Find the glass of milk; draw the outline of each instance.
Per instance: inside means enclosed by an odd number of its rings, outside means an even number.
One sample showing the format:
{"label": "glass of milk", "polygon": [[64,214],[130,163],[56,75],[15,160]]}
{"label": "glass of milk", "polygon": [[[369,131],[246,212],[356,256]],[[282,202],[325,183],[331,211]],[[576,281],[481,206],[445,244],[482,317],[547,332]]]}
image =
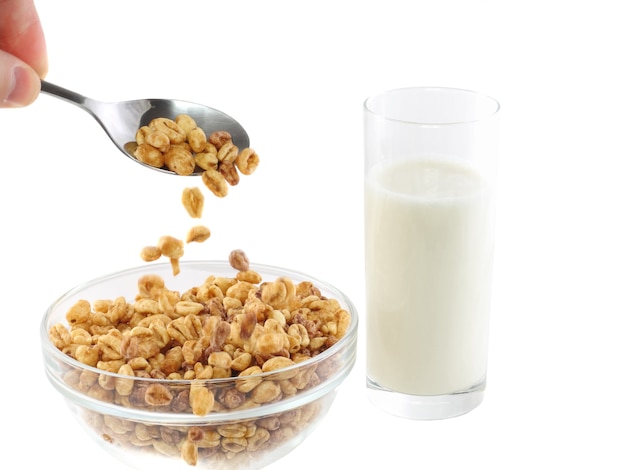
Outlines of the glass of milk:
{"label": "glass of milk", "polygon": [[450,88],[405,88],[390,91],[368,98],[364,104],[365,195],[366,351],[367,390],[370,400],[378,407],[392,414],[413,419],[442,419],[464,414],[482,403],[486,382],[494,225],[494,203],[496,176],[499,105],[495,99],[470,91]]}

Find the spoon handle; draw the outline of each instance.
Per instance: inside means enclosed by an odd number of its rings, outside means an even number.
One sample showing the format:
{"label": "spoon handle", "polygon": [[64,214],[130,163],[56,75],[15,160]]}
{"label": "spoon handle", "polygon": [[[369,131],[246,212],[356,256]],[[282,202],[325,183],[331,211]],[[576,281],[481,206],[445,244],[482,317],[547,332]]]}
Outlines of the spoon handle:
{"label": "spoon handle", "polygon": [[57,85],[51,83],[41,79],[41,92],[58,97],[81,107],[85,106],[85,102],[88,101],[86,97],[75,92],[66,89]]}

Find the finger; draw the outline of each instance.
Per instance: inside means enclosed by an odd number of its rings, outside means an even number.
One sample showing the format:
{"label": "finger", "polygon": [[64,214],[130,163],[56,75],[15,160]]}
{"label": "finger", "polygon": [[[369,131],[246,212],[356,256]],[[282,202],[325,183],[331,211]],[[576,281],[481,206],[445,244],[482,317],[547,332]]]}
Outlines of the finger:
{"label": "finger", "polygon": [[48,70],[48,59],[44,34],[33,0],[0,0],[0,49],[13,55],[28,64],[43,78]]}
{"label": "finger", "polygon": [[32,103],[37,97],[40,91],[41,82],[38,73],[28,65],[12,55],[0,50],[0,108],[13,108],[26,106]]}

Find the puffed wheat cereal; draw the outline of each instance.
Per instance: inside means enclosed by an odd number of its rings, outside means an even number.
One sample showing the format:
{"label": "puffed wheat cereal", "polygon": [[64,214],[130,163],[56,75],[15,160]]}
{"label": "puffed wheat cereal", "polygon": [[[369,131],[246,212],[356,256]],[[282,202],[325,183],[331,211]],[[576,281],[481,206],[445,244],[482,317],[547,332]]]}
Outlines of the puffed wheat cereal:
{"label": "puffed wheat cereal", "polygon": [[250,148],[246,148],[240,152],[235,161],[236,166],[241,173],[245,175],[251,175],[255,171],[258,166],[259,162],[259,158],[255,151]]}
{"label": "puffed wheat cereal", "polygon": [[229,255],[229,262],[231,266],[235,269],[239,271],[249,271],[249,260],[247,256],[244,251],[240,249],[230,251],[232,252]]}
{"label": "puffed wheat cereal", "polygon": [[135,157],[140,161],[148,165],[160,168],[163,166],[165,161],[163,153],[158,149],[145,142],[141,144],[139,144],[134,153]]}
{"label": "puffed wheat cereal", "polygon": [[[137,293],[133,299],[79,300],[66,311],[66,324],[58,323],[49,328],[49,336],[55,347],[77,360],[104,372],[69,370],[65,377],[67,384],[87,396],[123,407],[203,416],[232,410],[246,410],[291,397],[326,380],[335,373],[338,364],[330,361],[292,370],[291,366],[316,356],[338,342],[346,333],[351,320],[350,314],[337,300],[325,298],[311,282],[295,283],[285,276],[269,282],[250,269],[247,256],[242,250],[233,250],[228,259],[236,273],[234,277],[208,275],[203,283],[182,292],[170,290],[159,275],[144,275],[137,281]],[[296,409],[239,422],[207,426],[147,425],[85,409],[87,422],[109,443],[134,449],[177,457],[190,465],[218,466],[223,462],[237,466],[257,457],[259,452],[269,451],[314,423],[323,405],[315,401]],[[166,257],[182,255],[180,240],[167,236],[160,239],[159,248]],[[209,384],[206,379],[237,378],[227,385]]]}
{"label": "puffed wheat cereal", "polygon": [[201,225],[193,226],[189,231],[187,235],[186,242],[190,243],[194,242],[201,243],[205,241],[209,238],[211,234],[210,230],[206,227]]}
{"label": "puffed wheat cereal", "polygon": [[238,172],[236,166],[232,162],[228,161],[223,161],[219,166],[218,170],[223,176],[227,183],[231,186],[236,186],[240,180]]}
{"label": "puffed wheat cereal", "polygon": [[160,238],[158,242],[158,247],[161,251],[162,255],[171,258],[179,259],[184,253],[183,242],[171,236],[165,235]]}
{"label": "puffed wheat cereal", "polygon": [[187,133],[187,140],[192,150],[197,153],[202,151],[205,149],[207,142],[207,138],[205,133],[200,127],[195,127]]}
{"label": "puffed wheat cereal", "polygon": [[[251,269],[248,258],[243,250],[232,250],[228,262],[236,272],[232,277],[208,275],[202,284],[184,291],[170,290],[160,276],[146,275],[138,279],[136,298],[128,301],[122,297],[112,300],[79,301],[66,313],[67,326],[59,324],[50,327],[49,336],[55,346],[69,356],[106,373],[67,373],[66,383],[88,396],[124,407],[203,416],[214,413],[257,408],[292,396],[317,385],[335,373],[337,364],[332,361],[292,370],[292,366],[318,355],[338,342],[347,331],[351,318],[338,302],[323,297],[318,289],[309,282],[294,283],[285,276],[265,283],[260,274]],[[205,464],[211,467],[225,464],[232,469],[256,459],[258,452],[270,451],[314,423],[323,406],[316,401],[295,409],[241,422],[206,426],[148,425],[87,410],[87,421],[108,443],[179,458],[191,466]],[[218,130],[207,134],[190,115],[180,114],[174,119],[159,116],[137,130],[134,141],[126,146],[140,162],[181,175],[200,174],[205,187],[219,199],[228,196],[229,187],[239,185],[241,175],[252,175],[259,165],[259,157],[252,148],[238,149],[228,131]],[[164,256],[169,259],[174,276],[179,274],[185,244],[205,242],[212,234],[207,226],[199,224],[190,227],[184,240],[168,235],[160,237],[156,245],[143,247],[139,255],[146,262],[154,261]],[[189,187],[182,190],[182,203],[189,217],[202,218],[205,200],[199,187]],[[221,383],[211,379],[238,379]]]}
{"label": "puffed wheat cereal", "polygon": [[236,185],[239,180],[238,172],[248,176],[257,168],[259,160],[255,151],[248,148],[240,150],[234,143],[229,132],[221,130],[213,131],[208,137],[203,129],[198,126],[196,122],[190,115],[181,114],[172,119],[164,117],[155,118],[146,125],[140,127],[136,132],[134,142],[129,142],[126,147],[140,161],[148,165],[158,168],[165,168],[179,175],[185,176],[205,171],[210,169],[219,170],[222,163],[233,164],[234,168],[225,168],[222,172],[227,174],[227,181],[232,185]]}
{"label": "puffed wheat cereal", "polygon": [[[142,126],[136,131],[135,142],[129,142],[126,147],[142,163],[159,168],[164,168],[183,176],[199,173],[205,186],[217,197],[222,198],[226,197],[230,186],[237,186],[240,181],[240,174],[249,175],[255,171],[259,163],[259,157],[253,149],[247,148],[241,150],[233,143],[231,133],[221,130],[213,131],[208,137],[192,117],[186,114],[179,114],[173,119],[162,117],[153,119],[146,125]],[[180,255],[173,254],[162,246],[163,240],[156,246],[145,246],[140,252],[140,256],[143,261],[150,262],[157,260],[162,256],[169,257],[174,275],[180,274],[180,260],[183,248],[180,244],[175,247],[181,251]],[[198,187],[184,189],[182,195],[182,203],[189,216],[193,218],[201,218],[204,206],[204,196]],[[198,225],[188,230],[185,242],[189,243],[206,241],[212,235],[206,226]]]}
{"label": "puffed wheat cereal", "polygon": [[185,133],[188,136],[191,131],[197,127],[196,121],[190,116],[186,114],[180,114],[175,117],[175,121]]}
{"label": "puffed wheat cereal", "polygon": [[211,133],[209,137],[209,142],[215,146],[219,151],[223,145],[227,143],[232,142],[232,136],[226,131],[216,131]]}
{"label": "puffed wheat cereal", "polygon": [[[205,150],[201,152],[195,154],[194,158],[195,158],[196,165],[204,170],[213,169],[217,170],[219,162],[217,155],[217,151],[211,151],[205,147]],[[206,144],[209,145],[213,144]]]}
{"label": "puffed wheat cereal", "polygon": [[169,139],[171,144],[180,144],[185,142],[186,135],[184,130],[174,121],[170,119],[166,118],[155,118],[149,123],[148,127],[153,131],[160,131],[166,134]]}
{"label": "puffed wheat cereal", "polygon": [[156,261],[161,257],[162,253],[160,248],[156,246],[145,246],[140,253],[141,258],[145,261],[148,262]]}
{"label": "puffed wheat cereal", "polygon": [[186,188],[183,190],[182,199],[183,205],[190,217],[195,218],[201,218],[204,206],[204,196],[201,191],[198,187],[194,187],[190,188]]}
{"label": "puffed wheat cereal", "polygon": [[163,156],[166,167],[179,175],[186,176],[191,175],[195,168],[195,160],[191,151],[181,146],[171,146]]}
{"label": "puffed wheat cereal", "polygon": [[167,152],[170,148],[171,141],[167,134],[162,131],[157,130],[150,133],[145,136],[145,143],[150,145],[158,150],[163,153]]}
{"label": "puffed wheat cereal", "polygon": [[202,181],[211,192],[216,196],[222,198],[228,195],[228,185],[226,180],[224,176],[217,170],[210,168],[203,172],[202,177]]}
{"label": "puffed wheat cereal", "polygon": [[169,258],[173,274],[176,275],[180,273],[180,266],[179,261],[184,253],[184,245],[183,241],[168,235],[161,237],[158,242],[157,247],[161,252],[162,255]]}

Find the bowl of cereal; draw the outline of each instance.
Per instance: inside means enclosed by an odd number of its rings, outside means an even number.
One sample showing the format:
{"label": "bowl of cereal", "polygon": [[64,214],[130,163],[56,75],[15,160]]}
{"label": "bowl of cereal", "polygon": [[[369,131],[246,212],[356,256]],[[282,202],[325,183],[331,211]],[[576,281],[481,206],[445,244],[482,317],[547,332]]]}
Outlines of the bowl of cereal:
{"label": "bowl of cereal", "polygon": [[74,417],[104,450],[134,468],[171,469],[192,467],[262,469],[291,451],[307,437],[328,412],[342,382],[352,369],[356,358],[358,316],[352,302],[335,287],[299,272],[270,266],[249,264],[245,270],[236,269],[227,261],[181,261],[179,274],[174,275],[169,263],[146,265],[105,276],[73,288],[50,306],[40,324],[44,364],[50,383],[64,398]]}

